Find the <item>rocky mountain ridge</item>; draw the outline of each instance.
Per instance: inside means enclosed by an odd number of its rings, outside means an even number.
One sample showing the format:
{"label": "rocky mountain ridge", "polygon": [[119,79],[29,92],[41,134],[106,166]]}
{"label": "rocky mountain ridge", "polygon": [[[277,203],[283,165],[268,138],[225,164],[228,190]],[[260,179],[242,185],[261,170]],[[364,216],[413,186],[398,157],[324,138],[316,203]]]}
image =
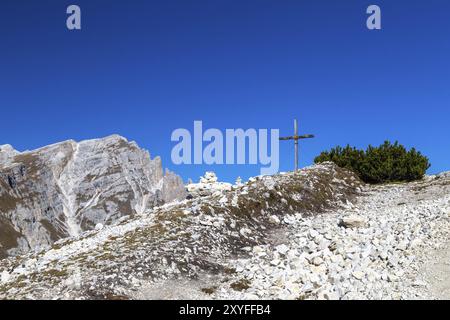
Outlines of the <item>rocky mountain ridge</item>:
{"label": "rocky mountain ridge", "polygon": [[9,145],[0,146],[0,258],[8,255],[24,253],[31,249],[39,249],[47,247],[59,239],[76,236],[85,231],[113,223],[124,216],[132,216],[142,213],[149,208],[177,199],[182,199],[186,196],[184,185],[181,178],[170,172],[163,173],[160,157],[151,159],[148,152],[139,148],[137,144],[117,135],[113,135],[105,138],[78,142],[70,140],[23,153],[17,151]]}
{"label": "rocky mountain ridge", "polygon": [[[252,178],[246,183],[225,188],[213,186],[212,177],[200,183],[201,194],[197,197],[167,204],[147,210],[143,215],[122,219],[102,229],[83,233],[79,237],[60,240],[50,249],[0,261],[0,271],[3,281],[0,287],[0,297],[37,299],[49,297],[91,299],[133,298],[133,289],[146,284],[157,285],[159,281],[177,281],[183,279],[197,279],[207,275],[223,274],[230,277],[237,276],[228,264],[230,258],[248,254],[253,246],[265,244],[270,240],[268,236],[277,230],[283,221],[292,221],[296,215],[312,216],[349,203],[362,189],[362,184],[354,174],[328,163],[311,167],[298,172]],[[168,284],[165,288],[179,288],[178,284]],[[203,192],[210,187],[212,192]],[[151,294],[144,297],[151,298]]]}
{"label": "rocky mountain ridge", "polygon": [[101,229],[84,232],[77,236],[58,241],[49,249],[0,260],[0,299],[277,299],[405,299],[448,298],[450,281],[448,264],[450,224],[450,173],[444,173],[411,183],[382,185],[364,185],[354,174],[331,163],[323,163],[295,172],[251,178],[247,183],[223,184],[210,172],[197,184],[188,185],[190,197],[145,210],[141,215],[123,217]]}

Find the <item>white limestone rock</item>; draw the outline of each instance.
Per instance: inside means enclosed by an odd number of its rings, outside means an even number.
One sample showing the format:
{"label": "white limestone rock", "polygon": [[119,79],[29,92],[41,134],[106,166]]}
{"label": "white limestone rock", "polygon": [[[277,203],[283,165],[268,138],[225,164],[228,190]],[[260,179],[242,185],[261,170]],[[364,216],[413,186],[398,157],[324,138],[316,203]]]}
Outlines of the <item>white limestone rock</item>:
{"label": "white limestone rock", "polygon": [[340,221],[340,225],[346,228],[362,228],[366,227],[367,223],[366,219],[360,216],[356,215],[351,215],[347,217],[345,217]]}
{"label": "white limestone rock", "polygon": [[221,196],[224,191],[230,191],[233,187],[231,183],[218,182],[218,178],[214,172],[206,172],[204,176],[200,177],[199,183],[191,183],[186,186],[186,189],[188,193],[190,198],[194,198],[205,197],[213,195],[217,196]]}
{"label": "white limestone rock", "polygon": [[0,214],[8,219],[0,219],[0,230],[9,237],[0,237],[0,256],[10,254],[25,252],[31,249],[40,249],[48,246],[59,239],[71,236],[77,236],[84,231],[94,229],[99,224],[105,225],[112,224],[123,216],[141,214],[154,206],[186,197],[185,188],[181,179],[168,171],[164,176],[160,158],[151,159],[148,152],[139,148],[137,144],[117,135],[113,135],[106,138],[76,142],[71,140],[55,144],[32,151],[20,153],[9,146],[0,146]]}
{"label": "white limestone rock", "polygon": [[8,282],[11,276],[10,276],[9,272],[5,271],[2,271],[0,278],[0,283],[4,283]]}
{"label": "white limestone rock", "polygon": [[269,218],[269,222],[273,224],[277,225],[281,223],[281,220],[275,215],[271,215]]}

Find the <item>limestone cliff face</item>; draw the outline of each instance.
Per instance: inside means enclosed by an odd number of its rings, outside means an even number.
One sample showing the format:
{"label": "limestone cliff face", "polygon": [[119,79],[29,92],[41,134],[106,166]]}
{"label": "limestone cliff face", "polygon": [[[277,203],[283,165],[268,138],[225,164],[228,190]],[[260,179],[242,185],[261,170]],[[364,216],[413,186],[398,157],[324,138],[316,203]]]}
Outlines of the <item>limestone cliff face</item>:
{"label": "limestone cliff face", "polygon": [[159,204],[185,198],[185,189],[181,178],[169,172],[163,173],[160,157],[151,160],[148,152],[139,148],[136,143],[128,141],[122,137],[115,135],[108,138],[78,142],[68,141],[52,145],[30,152],[19,153],[8,145],[0,146],[0,257],[46,247],[61,238],[78,235],[84,231],[94,229],[97,224],[109,224],[126,215],[143,214],[145,210]]}

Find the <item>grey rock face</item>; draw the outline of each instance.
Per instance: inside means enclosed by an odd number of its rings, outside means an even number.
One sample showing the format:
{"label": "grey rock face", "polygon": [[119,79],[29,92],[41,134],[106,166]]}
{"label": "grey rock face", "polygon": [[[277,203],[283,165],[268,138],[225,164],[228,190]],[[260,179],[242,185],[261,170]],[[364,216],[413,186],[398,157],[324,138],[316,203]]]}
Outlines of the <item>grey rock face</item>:
{"label": "grey rock face", "polygon": [[107,225],[126,215],[132,216],[142,214],[147,209],[157,205],[186,197],[184,184],[180,177],[167,171],[164,176],[160,157],[151,160],[148,152],[139,148],[136,144],[116,135],[100,139],[78,142],[68,141],[52,145],[30,152],[19,153],[8,145],[0,147],[0,257],[45,247],[62,238],[70,236],[78,236],[81,232],[94,229],[97,224]]}
{"label": "grey rock face", "polygon": [[0,148],[0,163],[5,163],[9,162],[12,158],[18,154],[20,153],[14,149],[11,145],[1,145]]}

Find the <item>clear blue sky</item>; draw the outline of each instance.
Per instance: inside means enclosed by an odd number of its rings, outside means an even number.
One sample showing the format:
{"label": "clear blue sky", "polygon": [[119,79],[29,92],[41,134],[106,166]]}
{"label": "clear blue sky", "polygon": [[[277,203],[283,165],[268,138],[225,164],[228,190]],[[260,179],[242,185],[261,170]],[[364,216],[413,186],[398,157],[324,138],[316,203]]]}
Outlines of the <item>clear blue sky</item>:
{"label": "clear blue sky", "polygon": [[[292,134],[292,118],[299,117],[301,133],[314,133],[318,137],[301,144],[301,166],[309,165],[319,152],[334,146],[349,143],[358,147],[381,144],[385,139],[397,140],[409,147],[415,146],[431,159],[431,173],[450,170],[450,25],[448,0],[371,1],[351,0],[310,1],[246,0],[116,0],[112,1],[100,0],[1,0],[0,5],[0,144],[10,143],[18,150],[31,149],[67,139],[77,140],[100,137],[115,133],[136,141],[153,155],[161,155],[165,166],[187,178],[197,179],[205,170],[214,170],[223,180],[233,180],[239,175],[245,178],[259,174],[259,166],[174,166],[170,160],[172,129],[192,127],[194,120],[202,120],[207,128],[280,128],[282,136]],[[82,8],[82,31],[73,32],[66,30],[66,7],[75,3]],[[366,7],[375,3],[382,8],[382,31],[369,31],[366,27]],[[292,170],[293,143],[283,142],[281,146],[281,171]]]}

